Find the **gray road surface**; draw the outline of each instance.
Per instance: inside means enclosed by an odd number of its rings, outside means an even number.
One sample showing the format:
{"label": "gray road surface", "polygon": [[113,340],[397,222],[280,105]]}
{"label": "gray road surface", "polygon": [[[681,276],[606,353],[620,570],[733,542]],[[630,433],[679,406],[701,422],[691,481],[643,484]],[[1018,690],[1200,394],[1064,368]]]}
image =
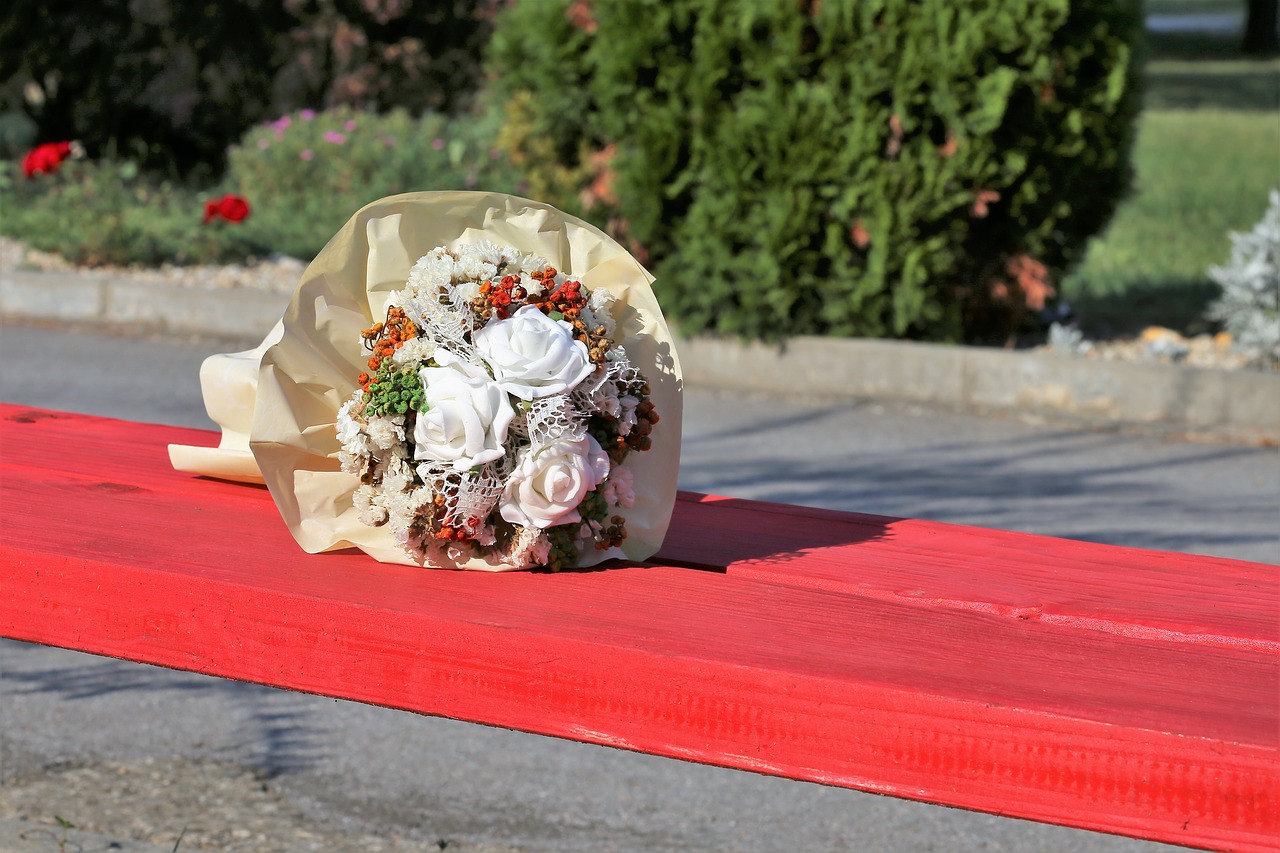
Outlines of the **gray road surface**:
{"label": "gray road surface", "polygon": [[[5,830],[62,816],[109,839],[146,838],[168,850],[186,826],[182,849],[303,850],[806,850],[1130,851],[1159,846],[424,717],[6,641],[0,643],[0,851],[7,850]],[[693,490],[1028,531],[1114,543],[1280,562],[1280,461],[1275,450],[1211,444],[1186,444],[923,411],[722,396],[694,391],[687,395],[681,486]],[[45,336],[27,328],[0,329],[0,400],[196,427],[205,425],[196,376],[199,362],[219,344],[77,335]]]}

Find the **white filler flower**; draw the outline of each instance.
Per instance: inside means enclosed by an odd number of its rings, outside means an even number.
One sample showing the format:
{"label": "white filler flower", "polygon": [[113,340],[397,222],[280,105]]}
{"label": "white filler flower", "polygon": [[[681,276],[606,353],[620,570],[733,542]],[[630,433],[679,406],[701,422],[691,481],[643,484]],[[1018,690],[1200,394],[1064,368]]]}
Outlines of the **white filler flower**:
{"label": "white filler flower", "polygon": [[610,459],[593,437],[587,435],[580,439],[560,439],[538,448],[528,447],[517,458],[517,464],[506,485],[499,507],[501,517],[512,524],[541,529],[582,520],[577,508],[582,500],[609,475]]}
{"label": "white filler flower", "polygon": [[470,363],[448,351],[436,350],[435,359],[439,367],[424,367],[419,372],[424,385],[425,410],[418,414],[414,431],[415,459],[450,463],[455,471],[463,471],[501,458],[505,452],[503,445],[515,413],[506,393],[492,381],[484,368]]}
{"label": "white filler flower", "polygon": [[473,340],[476,348],[492,369],[495,381],[510,394],[526,401],[571,390],[595,369],[584,343],[575,339],[569,324],[548,317],[537,306],[525,305],[507,319],[493,321],[474,333]]}

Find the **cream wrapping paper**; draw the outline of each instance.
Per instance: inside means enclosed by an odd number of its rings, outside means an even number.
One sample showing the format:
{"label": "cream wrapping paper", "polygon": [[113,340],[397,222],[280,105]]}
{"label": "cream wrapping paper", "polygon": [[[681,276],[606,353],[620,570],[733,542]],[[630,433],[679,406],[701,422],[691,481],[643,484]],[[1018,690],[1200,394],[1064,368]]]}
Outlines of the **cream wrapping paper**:
{"label": "cream wrapping paper", "polygon": [[[381,561],[417,565],[385,528],[361,524],[351,501],[359,479],[340,470],[335,423],[339,407],[352,395],[369,354],[361,345],[360,331],[383,319],[387,297],[404,288],[413,262],[437,246],[454,247],[486,241],[537,254],[590,289],[604,288],[615,296],[616,341],[624,346],[632,364],[649,379],[652,400],[661,418],[652,435],[652,450],[630,454],[623,466],[633,471],[636,499],[633,508],[622,511],[629,536],[620,548],[582,553],[577,565],[586,567],[614,557],[643,561],[658,551],[667,530],[676,495],[681,429],[681,371],[672,338],[651,288],[652,276],[619,245],[594,226],[541,203],[497,193],[429,192],[393,196],[363,207],[330,241],[307,268],[282,319],[256,350],[211,356],[200,369],[205,408],[224,433],[218,448],[170,445],[170,459],[176,470],[226,479],[265,482],[286,524],[304,550],[314,553],[354,546]],[[497,571],[511,569],[477,558],[453,567]]]}

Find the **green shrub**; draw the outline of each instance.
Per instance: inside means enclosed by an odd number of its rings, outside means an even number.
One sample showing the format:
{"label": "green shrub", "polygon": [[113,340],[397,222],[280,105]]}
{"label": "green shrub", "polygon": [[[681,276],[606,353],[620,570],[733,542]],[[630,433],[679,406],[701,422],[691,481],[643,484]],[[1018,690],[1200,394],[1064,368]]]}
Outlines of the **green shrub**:
{"label": "green shrub", "polygon": [[548,174],[553,156],[568,175],[583,169],[592,184],[577,189],[589,216],[621,229],[651,253],[666,306],[683,328],[767,338],[799,333],[910,337],[942,340],[1003,338],[1021,316],[1018,279],[1038,261],[1059,273],[1079,259],[1086,241],[1106,223],[1130,182],[1129,152],[1136,106],[1134,45],[1143,25],[1137,0],[1024,0],[1006,3],[898,0],[622,0],[596,4],[547,1],[515,4],[501,15],[489,55],[498,90],[509,105],[525,103],[523,126],[502,136],[525,143],[512,151],[532,174]]}
{"label": "green shrub", "polygon": [[450,119],[434,113],[415,120],[402,110],[378,116],[341,108],[321,113],[300,111],[251,130],[229,154],[228,186],[251,200],[255,212],[246,229],[256,240],[285,254],[309,260],[359,207],[378,198],[400,192],[443,189],[479,189],[510,192],[516,188],[516,174],[493,144],[497,120],[467,116]]}
{"label": "green shrub", "polygon": [[73,263],[88,265],[145,265],[231,262],[266,253],[266,248],[254,242],[242,223],[216,222],[201,224],[206,196],[180,185],[150,179],[133,161],[67,161],[56,174],[24,179],[17,163],[0,162],[0,206],[5,214],[0,219],[0,233],[23,241],[35,249],[59,254]]}

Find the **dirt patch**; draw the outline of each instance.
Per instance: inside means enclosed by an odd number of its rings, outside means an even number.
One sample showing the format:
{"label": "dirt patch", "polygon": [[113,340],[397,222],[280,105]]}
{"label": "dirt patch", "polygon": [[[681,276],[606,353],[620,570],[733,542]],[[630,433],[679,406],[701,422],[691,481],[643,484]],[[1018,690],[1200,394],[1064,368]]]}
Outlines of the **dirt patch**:
{"label": "dirt patch", "polygon": [[212,850],[242,853],[351,850],[372,853],[417,853],[446,850],[461,853],[514,853],[515,849],[448,839],[409,839],[390,834],[384,837],[313,823],[262,774],[238,764],[208,760],[152,759],[54,767],[12,776],[0,784],[0,851],[77,850]]}

